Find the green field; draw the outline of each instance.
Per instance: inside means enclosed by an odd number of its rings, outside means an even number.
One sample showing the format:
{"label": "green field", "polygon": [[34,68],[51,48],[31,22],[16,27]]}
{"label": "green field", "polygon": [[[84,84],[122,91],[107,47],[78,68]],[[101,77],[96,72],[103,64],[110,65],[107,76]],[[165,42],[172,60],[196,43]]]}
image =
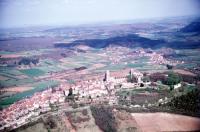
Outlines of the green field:
{"label": "green field", "polygon": [[188,63],[185,63],[177,65],[177,68],[187,68],[192,69],[196,67],[198,67],[198,66],[200,63],[200,58],[199,49],[186,49],[182,50],[176,50],[176,54],[180,56],[174,58],[177,60],[183,61],[182,60],[186,62]]}
{"label": "green field", "polygon": [[4,55],[16,53],[14,52],[2,51],[0,51],[0,55]]}
{"label": "green field", "polygon": [[26,84],[32,83],[35,81],[33,79],[29,78],[25,79],[20,79],[22,80],[15,79],[1,80],[0,81],[1,86],[6,87],[18,86]]}
{"label": "green field", "polygon": [[68,58],[63,59],[67,61],[65,62],[68,62],[68,64],[63,64],[65,67],[70,69],[71,68],[75,68],[83,66],[88,67],[89,67],[94,64],[100,63],[100,62],[102,59],[97,55],[93,53],[83,53],[85,54],[81,54],[77,56],[75,56]]}
{"label": "green field", "polygon": [[32,68],[34,69],[30,69],[20,70],[21,72],[29,76],[29,77],[33,77],[40,76],[45,74],[45,72],[39,69],[38,69]]}
{"label": "green field", "polygon": [[0,80],[0,83],[2,87],[9,87],[23,85],[25,84],[34,82],[33,78],[30,77],[29,79],[29,77],[21,79],[20,77],[24,75],[23,73],[16,69],[5,67],[0,67],[0,75],[7,78],[6,80]]}
{"label": "green field", "polygon": [[49,87],[54,87],[58,85],[59,83],[56,81],[44,81],[37,83],[33,84],[33,86],[34,88],[28,91],[27,91],[20,93],[15,94],[14,96],[8,97],[2,100],[0,100],[0,108],[6,107],[7,106],[19,100],[32,95],[36,92],[41,91]]}

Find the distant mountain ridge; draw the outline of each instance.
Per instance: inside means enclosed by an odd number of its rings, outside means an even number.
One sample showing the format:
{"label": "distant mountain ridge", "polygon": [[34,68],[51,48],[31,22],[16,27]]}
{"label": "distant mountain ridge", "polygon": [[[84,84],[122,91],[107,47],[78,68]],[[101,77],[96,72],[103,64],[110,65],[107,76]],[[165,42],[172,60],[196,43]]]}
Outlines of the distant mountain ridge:
{"label": "distant mountain ridge", "polygon": [[61,43],[55,44],[55,47],[61,47],[59,48],[70,47],[74,47],[80,45],[86,45],[93,48],[104,48],[110,45],[117,45],[121,46],[128,47],[132,48],[137,46],[141,46],[145,48],[154,47],[154,48],[159,45],[162,44],[166,43],[165,42],[164,40],[152,40],[147,38],[141,37],[137,35],[133,34],[131,34],[129,35],[123,36],[113,37],[106,39],[91,39],[81,40],[77,40],[71,43],[65,44],[67,43]]}
{"label": "distant mountain ridge", "polygon": [[177,49],[189,49],[200,48],[200,46],[198,42],[182,42],[178,41],[170,42],[166,42],[166,41],[161,39],[157,40],[153,40],[148,38],[137,36],[139,35],[133,34],[128,34],[130,35],[123,36],[113,37],[105,39],[90,39],[80,40],[76,40],[70,43],[58,43],[54,44],[54,47],[59,48],[71,48],[76,47],[80,45],[83,45],[94,48],[105,48],[109,46],[115,45],[120,46],[131,48],[139,47],[146,48],[150,48],[155,49],[159,48],[166,47]]}
{"label": "distant mountain ridge", "polygon": [[185,33],[196,32],[200,33],[200,18],[198,18],[198,19],[194,21],[185,27],[180,30],[180,31]]}

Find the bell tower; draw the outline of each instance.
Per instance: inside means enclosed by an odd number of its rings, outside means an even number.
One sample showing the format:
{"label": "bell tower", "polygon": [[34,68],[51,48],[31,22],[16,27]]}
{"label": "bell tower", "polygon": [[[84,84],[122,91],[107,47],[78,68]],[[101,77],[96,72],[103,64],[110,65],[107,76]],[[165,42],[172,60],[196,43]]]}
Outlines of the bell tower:
{"label": "bell tower", "polygon": [[110,80],[110,71],[108,69],[105,74],[105,79],[103,79],[107,82],[111,81]]}

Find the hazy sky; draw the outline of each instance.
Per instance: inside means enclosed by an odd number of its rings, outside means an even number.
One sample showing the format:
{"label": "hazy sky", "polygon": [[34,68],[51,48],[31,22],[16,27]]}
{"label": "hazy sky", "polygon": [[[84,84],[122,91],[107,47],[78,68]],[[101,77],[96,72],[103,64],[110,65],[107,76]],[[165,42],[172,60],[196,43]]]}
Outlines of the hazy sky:
{"label": "hazy sky", "polygon": [[0,0],[0,27],[15,27],[41,25],[60,25],[67,24],[65,25],[78,24],[83,24],[96,22],[100,22],[122,20],[127,20],[148,18],[161,17],[176,16],[193,15],[197,15],[200,11],[199,0]]}

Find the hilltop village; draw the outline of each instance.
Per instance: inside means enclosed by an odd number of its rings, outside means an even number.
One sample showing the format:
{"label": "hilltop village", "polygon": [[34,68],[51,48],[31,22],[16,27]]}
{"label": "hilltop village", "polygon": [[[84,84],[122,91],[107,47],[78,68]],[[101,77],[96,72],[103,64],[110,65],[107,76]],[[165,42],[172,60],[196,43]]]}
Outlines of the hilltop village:
{"label": "hilltop village", "polygon": [[[147,81],[143,81],[143,74],[135,69],[129,69],[119,72],[115,72],[111,73],[107,70],[104,76],[104,78],[79,81],[74,84],[66,85],[62,84],[55,88],[50,88],[46,90],[41,92],[35,93],[32,97],[26,98],[15,103],[6,108],[1,111],[0,123],[1,125],[0,130],[11,130],[19,127],[31,121],[37,120],[42,114],[60,108],[65,109],[70,107],[70,102],[74,104],[100,104],[107,103],[110,105],[117,105],[118,103],[119,96],[116,95],[116,92],[122,89],[127,89],[132,88],[139,89],[145,86],[151,85],[151,82]],[[141,107],[136,105],[132,107]]]}

